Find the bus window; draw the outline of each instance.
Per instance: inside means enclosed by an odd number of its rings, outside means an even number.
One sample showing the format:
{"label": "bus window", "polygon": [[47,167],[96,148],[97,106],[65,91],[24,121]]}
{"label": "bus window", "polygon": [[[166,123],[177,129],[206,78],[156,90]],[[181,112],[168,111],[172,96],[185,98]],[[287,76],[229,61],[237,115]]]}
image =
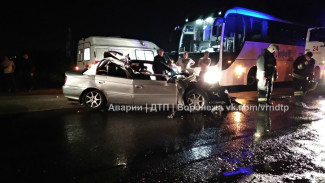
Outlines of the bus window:
{"label": "bus window", "polygon": [[195,52],[196,50],[196,46],[194,49],[195,44],[194,46],[194,35],[192,34],[184,34],[183,37],[180,49],[179,51],[182,52]]}
{"label": "bus window", "polygon": [[204,32],[203,36],[203,40],[205,41],[210,40],[212,32],[211,28],[212,30],[212,25],[208,25],[202,29],[204,29],[203,33]]}
{"label": "bus window", "polygon": [[251,16],[247,22],[248,27],[247,25],[246,27],[247,33],[247,39],[251,41],[262,42],[266,42],[268,34],[268,21],[263,19],[252,17]]}
{"label": "bus window", "polygon": [[251,24],[251,28],[252,26],[250,34],[250,39],[254,41],[255,40],[260,40],[262,37],[262,23],[258,21],[252,21]]}
{"label": "bus window", "polygon": [[245,36],[245,26],[244,19],[241,15],[231,14],[227,17],[225,24],[224,39],[224,41],[223,48],[225,52],[235,52],[240,50],[243,45],[244,40]]}
{"label": "bus window", "polygon": [[306,28],[298,27],[293,29],[291,42],[292,44],[296,44],[298,46],[305,46],[305,36],[306,36],[305,32],[307,32],[307,29]]}
{"label": "bus window", "polygon": [[310,31],[310,36],[309,41],[325,42],[325,30],[322,28],[318,29],[314,29]]}
{"label": "bus window", "polygon": [[180,42],[179,52],[181,53],[186,51],[188,52],[201,53],[206,51],[213,52],[220,51],[216,49],[220,44],[221,43],[217,44],[218,38],[213,36],[213,24],[214,18],[210,18],[205,20],[201,19],[197,21],[191,22],[184,26]]}
{"label": "bus window", "polygon": [[186,26],[185,27],[184,32],[189,33],[194,33],[194,26],[190,26],[188,25]]}

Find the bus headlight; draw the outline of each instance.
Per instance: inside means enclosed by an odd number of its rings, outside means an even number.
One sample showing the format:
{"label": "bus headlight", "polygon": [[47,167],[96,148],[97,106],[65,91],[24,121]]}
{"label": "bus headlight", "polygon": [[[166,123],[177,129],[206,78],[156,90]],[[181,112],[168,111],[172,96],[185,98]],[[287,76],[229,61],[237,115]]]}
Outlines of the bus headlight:
{"label": "bus headlight", "polygon": [[221,78],[221,71],[216,68],[211,68],[213,69],[209,69],[205,74],[204,77],[204,81],[209,84],[215,84],[219,82]]}
{"label": "bus headlight", "polygon": [[235,69],[235,74],[239,77],[243,74],[245,70],[244,67],[240,66],[237,66]]}

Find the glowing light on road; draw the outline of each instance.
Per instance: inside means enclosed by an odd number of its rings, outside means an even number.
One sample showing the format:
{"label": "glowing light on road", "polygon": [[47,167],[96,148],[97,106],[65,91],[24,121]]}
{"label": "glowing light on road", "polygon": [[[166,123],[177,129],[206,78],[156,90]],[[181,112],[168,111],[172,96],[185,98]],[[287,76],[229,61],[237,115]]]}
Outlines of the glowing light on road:
{"label": "glowing light on road", "polygon": [[321,100],[317,103],[321,106],[319,108],[323,111],[325,111],[325,100]]}
{"label": "glowing light on road", "polygon": [[191,149],[191,154],[193,159],[195,160],[209,157],[211,153],[211,147],[209,146],[204,146],[200,147],[196,147]]}
{"label": "glowing light on road", "polygon": [[235,112],[235,120],[237,123],[241,122],[241,113],[239,112]]}

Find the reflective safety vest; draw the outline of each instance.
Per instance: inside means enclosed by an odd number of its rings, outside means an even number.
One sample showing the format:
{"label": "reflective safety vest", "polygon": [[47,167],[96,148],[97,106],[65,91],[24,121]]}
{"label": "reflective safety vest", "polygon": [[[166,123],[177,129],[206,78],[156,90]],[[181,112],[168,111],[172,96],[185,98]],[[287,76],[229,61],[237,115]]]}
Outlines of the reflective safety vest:
{"label": "reflective safety vest", "polygon": [[297,79],[304,80],[307,78],[303,76],[295,73],[293,73],[292,76]]}
{"label": "reflective safety vest", "polygon": [[267,100],[267,98],[258,98],[258,102],[266,102]]}
{"label": "reflective safety vest", "polygon": [[305,93],[303,91],[294,91],[294,96],[301,96]]}

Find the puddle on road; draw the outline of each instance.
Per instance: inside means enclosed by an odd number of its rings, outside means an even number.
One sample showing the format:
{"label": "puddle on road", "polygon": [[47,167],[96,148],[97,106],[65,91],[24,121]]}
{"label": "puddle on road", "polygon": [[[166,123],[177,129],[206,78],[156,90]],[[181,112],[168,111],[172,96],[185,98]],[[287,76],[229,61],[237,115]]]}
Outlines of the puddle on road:
{"label": "puddle on road", "polygon": [[[222,153],[214,153],[214,147],[208,149],[210,154],[208,157],[203,153],[195,152],[202,155],[196,157],[196,161],[186,164],[181,167],[171,169],[164,172],[164,176],[168,176],[172,180],[182,180],[186,182],[289,182],[325,182],[325,134],[323,131],[325,128],[325,102],[320,101],[310,104],[311,107],[320,108],[320,110],[299,110],[290,105],[290,112],[286,113],[264,112],[255,112],[255,115],[251,112],[242,113],[236,112],[229,113],[224,117],[221,128],[225,129],[225,136],[232,136],[232,140],[227,146],[230,148]],[[246,122],[253,122],[249,126]],[[157,178],[152,180],[165,180]],[[244,136],[252,132],[254,134]],[[275,103],[282,102],[276,100]],[[255,126],[251,125],[255,122]],[[245,143],[241,143],[244,139]]]}
{"label": "puddle on road", "polygon": [[[325,138],[322,131],[325,127],[322,121],[325,116],[325,102],[320,102],[310,105],[320,107],[319,111],[294,110],[290,105],[290,113],[276,112],[254,112],[250,111],[244,112],[227,112],[207,115],[202,113],[196,114],[183,114],[172,118],[168,118],[169,113],[123,113],[123,118],[121,118],[122,113],[95,113],[91,115],[82,112],[76,113],[80,119],[73,118],[72,128],[67,128],[67,138],[69,143],[75,144],[85,141],[102,148],[91,152],[96,155],[100,153],[109,155],[105,162],[112,161],[113,165],[127,168],[144,167],[144,175],[135,179],[149,178],[153,180],[165,180],[165,176],[172,180],[189,180],[188,182],[202,181],[214,182],[222,180],[255,182],[272,180],[281,182],[292,180],[296,181],[325,180],[321,175],[325,175],[325,154],[324,150]],[[78,134],[75,127],[84,129],[84,133],[88,134],[88,139],[82,139]],[[89,133],[91,131],[101,131],[100,135]],[[275,104],[280,103],[282,98],[275,100]],[[240,103],[250,102],[245,100]],[[80,124],[75,124],[78,119]]]}

